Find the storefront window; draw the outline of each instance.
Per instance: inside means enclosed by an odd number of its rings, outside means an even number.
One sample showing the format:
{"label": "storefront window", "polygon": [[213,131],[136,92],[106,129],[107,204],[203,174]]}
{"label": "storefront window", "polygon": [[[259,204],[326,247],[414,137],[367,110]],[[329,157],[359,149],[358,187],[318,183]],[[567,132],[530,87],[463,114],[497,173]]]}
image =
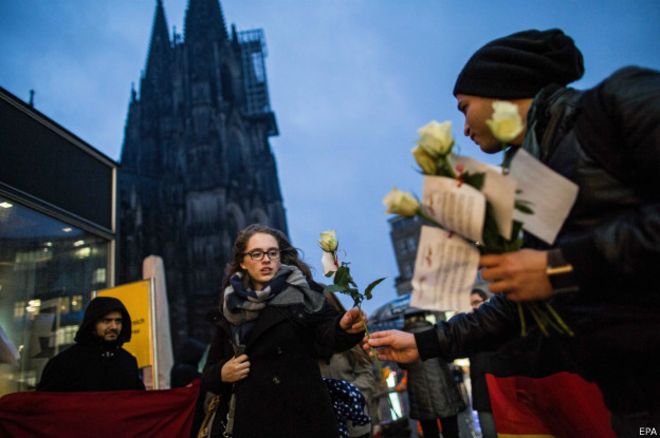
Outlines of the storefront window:
{"label": "storefront window", "polygon": [[0,326],[7,338],[21,354],[17,364],[10,364],[6,347],[0,359],[0,394],[33,389],[40,378],[41,372],[48,359],[72,343],[85,306],[90,299],[92,291],[107,287],[108,271],[109,241],[105,239],[60,221],[6,198],[0,197]]}

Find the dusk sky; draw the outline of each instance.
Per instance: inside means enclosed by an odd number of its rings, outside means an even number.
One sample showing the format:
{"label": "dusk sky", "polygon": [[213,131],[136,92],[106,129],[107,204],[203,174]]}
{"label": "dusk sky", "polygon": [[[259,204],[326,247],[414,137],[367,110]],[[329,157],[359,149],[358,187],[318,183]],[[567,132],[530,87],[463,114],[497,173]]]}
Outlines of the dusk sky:
{"label": "dusk sky", "polygon": [[[409,152],[417,138],[416,129],[432,120],[452,120],[460,153],[497,164],[499,157],[482,155],[462,133],[462,120],[451,92],[455,78],[470,54],[491,39],[525,29],[559,27],[572,36],[585,56],[586,75],[574,87],[591,87],[621,66],[633,64],[660,69],[660,2],[656,0],[601,1],[517,0],[504,1],[392,0],[223,0],[221,4],[227,24],[234,23],[238,30],[264,29],[268,51],[266,62],[271,102],[281,133],[270,140],[278,165],[280,181],[291,239],[320,276],[320,251],[316,243],[320,231],[336,228],[345,261],[350,260],[355,279],[363,287],[377,277],[388,276],[364,308],[369,312],[395,296],[394,279],[398,275],[382,198],[394,186],[420,194],[422,181]],[[35,90],[36,108],[115,160],[119,160],[131,83],[137,84],[145,64],[156,0],[0,0],[0,85],[27,102],[30,88]],[[182,34],[186,0],[163,0],[169,27]]]}

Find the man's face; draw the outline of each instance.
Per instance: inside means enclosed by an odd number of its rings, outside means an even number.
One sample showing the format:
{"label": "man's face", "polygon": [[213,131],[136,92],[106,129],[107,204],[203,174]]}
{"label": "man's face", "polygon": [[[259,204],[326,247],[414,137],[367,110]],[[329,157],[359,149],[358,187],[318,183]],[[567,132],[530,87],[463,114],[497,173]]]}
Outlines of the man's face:
{"label": "man's face", "polygon": [[460,94],[456,95],[459,110],[465,115],[464,133],[486,153],[494,153],[498,152],[502,149],[502,145],[493,135],[486,123],[486,120],[490,119],[493,113],[492,103],[496,100],[495,99],[469,95]]}
{"label": "man's face", "polygon": [[117,340],[122,330],[122,314],[118,311],[112,311],[101,318],[95,325],[95,334],[100,338],[108,342]]}

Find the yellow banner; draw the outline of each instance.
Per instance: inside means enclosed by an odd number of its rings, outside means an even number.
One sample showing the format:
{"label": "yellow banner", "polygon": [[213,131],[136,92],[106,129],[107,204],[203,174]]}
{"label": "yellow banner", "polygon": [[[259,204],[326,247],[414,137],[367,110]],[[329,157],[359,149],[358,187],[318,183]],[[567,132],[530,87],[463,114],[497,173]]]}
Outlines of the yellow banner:
{"label": "yellow banner", "polygon": [[150,306],[150,280],[144,280],[98,291],[97,296],[104,296],[117,298],[122,302],[130,314],[132,325],[132,332],[131,341],[122,346],[137,358],[138,367],[153,366],[153,342]]}

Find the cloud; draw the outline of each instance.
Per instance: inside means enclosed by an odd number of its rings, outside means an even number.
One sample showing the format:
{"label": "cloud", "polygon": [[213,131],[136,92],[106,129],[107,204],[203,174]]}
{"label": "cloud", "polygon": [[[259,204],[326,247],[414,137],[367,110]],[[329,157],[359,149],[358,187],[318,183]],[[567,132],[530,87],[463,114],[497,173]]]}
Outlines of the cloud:
{"label": "cloud", "polygon": [[[317,232],[336,227],[358,283],[363,285],[380,276],[389,276],[365,307],[370,310],[394,297],[394,279],[398,275],[381,198],[394,184],[406,190],[421,191],[421,178],[414,171],[409,152],[416,137],[416,129],[431,120],[451,119],[463,153],[495,163],[500,157],[485,156],[460,135],[462,123],[451,94],[454,78],[470,54],[487,40],[528,27],[563,27],[573,36],[585,54],[588,75],[577,86],[590,86],[624,63],[636,63],[659,69],[660,61],[656,46],[660,36],[660,11],[655,0],[629,2],[603,1],[596,10],[589,2],[569,2],[513,0],[504,7],[489,1],[465,2],[370,0],[341,1],[333,0],[223,0],[226,24],[236,23],[239,30],[264,28],[268,47],[267,70],[272,105],[282,134],[271,140],[277,161],[290,231],[295,244],[304,250],[311,265],[318,266]],[[0,51],[0,85],[27,100],[29,88],[36,89],[37,108],[113,158],[119,158],[131,82],[138,83],[145,64],[155,5],[153,1],[24,0],[0,2]],[[186,0],[164,0],[168,25],[182,32]]]}

